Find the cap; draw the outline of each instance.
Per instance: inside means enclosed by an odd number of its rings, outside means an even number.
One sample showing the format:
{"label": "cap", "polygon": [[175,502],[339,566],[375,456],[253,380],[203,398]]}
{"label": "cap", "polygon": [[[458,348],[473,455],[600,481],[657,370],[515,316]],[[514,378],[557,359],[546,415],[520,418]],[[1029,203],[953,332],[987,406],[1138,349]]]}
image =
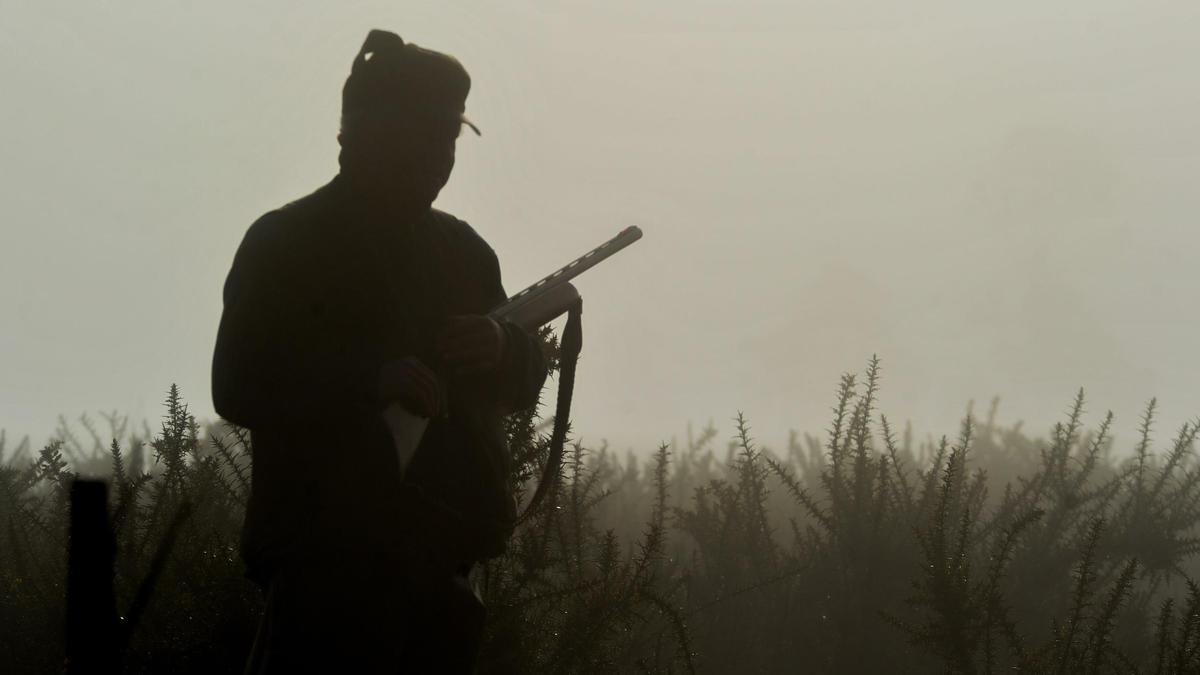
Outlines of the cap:
{"label": "cap", "polygon": [[468,126],[479,136],[481,130],[464,116],[465,102],[471,83],[467,70],[454,57],[405,42],[397,34],[373,28],[369,33],[354,61],[342,93],[342,120],[364,113],[393,111],[404,114],[418,113],[445,119],[456,119]]}

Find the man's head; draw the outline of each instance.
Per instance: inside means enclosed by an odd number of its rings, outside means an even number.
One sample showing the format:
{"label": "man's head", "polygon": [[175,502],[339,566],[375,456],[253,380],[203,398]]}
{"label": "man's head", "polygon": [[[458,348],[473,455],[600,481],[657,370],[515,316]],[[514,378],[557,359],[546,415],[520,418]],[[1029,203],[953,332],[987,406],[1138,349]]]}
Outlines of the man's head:
{"label": "man's head", "polygon": [[343,148],[340,159],[343,170],[372,183],[400,192],[406,199],[426,205],[432,202],[447,181],[454,164],[456,140],[464,123],[480,133],[463,115],[471,80],[465,69],[453,57],[405,43],[397,34],[372,29],[356,58],[343,89],[341,132],[338,139]]}

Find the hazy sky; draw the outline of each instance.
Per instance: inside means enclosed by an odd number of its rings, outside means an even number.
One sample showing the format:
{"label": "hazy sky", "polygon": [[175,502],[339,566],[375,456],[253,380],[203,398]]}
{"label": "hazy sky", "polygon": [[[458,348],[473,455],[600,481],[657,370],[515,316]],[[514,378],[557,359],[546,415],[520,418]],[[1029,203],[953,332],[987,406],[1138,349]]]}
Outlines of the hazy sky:
{"label": "hazy sky", "polygon": [[585,344],[575,396],[576,427],[586,442],[648,447],[712,418],[727,437],[730,417],[742,409],[763,442],[779,448],[789,428],[816,431],[826,426],[838,377],[878,353],[883,360],[882,409],[922,431],[952,434],[968,400],[1002,396],[1002,418],[1042,432],[1085,387],[1093,424],[1110,408],[1127,439],[1147,398],[1160,397],[1164,435],[1199,412],[1196,304],[1200,158],[1200,3],[1137,0],[717,2],[102,2],[5,0],[0,11],[0,427],[44,442],[58,414],[115,409],[155,420],[164,391],[176,381],[197,415],[210,417],[209,370],[224,277],[244,230],[259,214],[312,191],[335,174],[340,87],[367,30],[377,26],[458,57],[474,77],[467,111],[484,133],[461,138],[456,172],[437,205],[471,222],[497,250],[510,294],[632,223],[643,227],[645,239],[577,281],[585,300]]}

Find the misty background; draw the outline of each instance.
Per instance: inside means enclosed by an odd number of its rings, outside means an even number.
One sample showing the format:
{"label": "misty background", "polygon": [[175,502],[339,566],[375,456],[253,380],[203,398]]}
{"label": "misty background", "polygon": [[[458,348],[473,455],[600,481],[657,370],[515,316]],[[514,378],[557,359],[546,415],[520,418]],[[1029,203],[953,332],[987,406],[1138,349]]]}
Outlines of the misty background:
{"label": "misty background", "polygon": [[1200,92],[1194,71],[1200,52],[1200,4],[1172,2],[587,2],[536,3],[94,2],[7,0],[0,10],[0,428],[42,444],[58,416],[113,409],[156,422],[167,386],[176,381],[197,417],[211,418],[209,370],[225,275],[245,228],[260,214],[316,189],[335,174],[340,89],[367,30],[377,26],[459,58],[474,78],[466,110],[484,133],[460,138],[456,171],[436,205],[470,222],[496,248],[510,295],[632,223],[644,229],[645,239],[579,279],[586,327],[573,413],[577,438],[646,450],[710,419],[729,437],[735,412],[747,413],[757,439],[778,450],[791,429],[813,432],[826,428],[839,374],[883,358],[881,409],[894,421],[912,420],[918,434],[953,434],[971,398],[980,412],[1000,395],[1000,419],[1042,434],[1084,386],[1094,426],[1107,408],[1116,412],[1118,442],[1128,441],[1150,396],[1161,400],[1160,440],[1197,413],[1196,214],[1200,212]]}

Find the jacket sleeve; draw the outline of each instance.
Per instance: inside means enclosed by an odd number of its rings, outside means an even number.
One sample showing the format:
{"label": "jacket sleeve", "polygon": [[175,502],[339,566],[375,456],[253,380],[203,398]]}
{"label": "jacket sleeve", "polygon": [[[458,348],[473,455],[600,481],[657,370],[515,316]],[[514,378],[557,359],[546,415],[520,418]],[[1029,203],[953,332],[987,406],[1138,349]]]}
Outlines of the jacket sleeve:
{"label": "jacket sleeve", "polygon": [[262,217],[249,228],[237,252],[224,286],[223,309],[212,362],[212,392],[215,409],[225,419],[247,428],[296,426],[331,416],[379,408],[377,381],[379,364],[324,323],[322,307],[313,297],[311,269],[307,271],[275,213]]}
{"label": "jacket sleeve", "polygon": [[[500,404],[509,412],[524,410],[536,405],[547,376],[548,368],[539,339],[522,327],[509,321],[502,321],[501,326],[507,334],[507,348],[505,360],[495,374],[494,384]],[[486,249],[485,267],[487,271],[489,308],[498,306],[507,300],[508,296],[502,284],[499,260],[489,245]]]}

